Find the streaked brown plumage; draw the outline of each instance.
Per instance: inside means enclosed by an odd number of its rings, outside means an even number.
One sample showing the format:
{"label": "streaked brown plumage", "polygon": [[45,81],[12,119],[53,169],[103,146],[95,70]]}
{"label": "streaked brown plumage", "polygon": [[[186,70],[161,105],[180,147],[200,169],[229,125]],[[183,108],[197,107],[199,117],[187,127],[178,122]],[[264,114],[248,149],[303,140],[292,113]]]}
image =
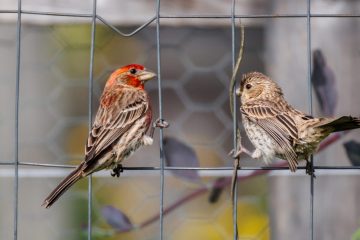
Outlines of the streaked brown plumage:
{"label": "streaked brown plumage", "polygon": [[298,160],[306,159],[308,162],[309,156],[315,152],[320,142],[331,133],[334,132],[360,128],[360,119],[349,116],[345,116],[338,118],[315,118],[295,109],[286,102],[281,89],[273,80],[261,73],[253,72],[243,75],[240,88],[236,91],[241,98],[241,105],[240,109],[245,130],[250,140],[256,148],[252,155],[253,158],[263,158],[266,162],[275,157],[287,160],[290,168],[293,172],[297,170]]}
{"label": "streaked brown plumage", "polygon": [[146,70],[142,65],[132,64],[120,68],[111,74],[106,84],[100,100],[100,105],[97,113],[85,147],[85,158],[76,169],[69,174],[49,195],[42,204],[47,208],[51,206],[64,192],[80,179],[85,177],[94,172],[107,168],[113,169],[113,176],[119,176],[121,162],[142,145],[148,145],[152,144],[152,138],[146,135],[152,120],[152,113],[148,95],[144,89],[144,82],[155,77],[155,74]]}

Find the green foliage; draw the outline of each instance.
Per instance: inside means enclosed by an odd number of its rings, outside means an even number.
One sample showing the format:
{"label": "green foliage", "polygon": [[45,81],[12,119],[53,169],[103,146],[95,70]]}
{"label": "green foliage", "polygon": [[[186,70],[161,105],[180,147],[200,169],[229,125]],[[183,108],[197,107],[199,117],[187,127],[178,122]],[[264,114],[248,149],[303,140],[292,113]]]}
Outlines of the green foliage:
{"label": "green foliage", "polygon": [[357,229],[353,235],[352,234],[351,240],[360,240],[360,228],[358,229]]}

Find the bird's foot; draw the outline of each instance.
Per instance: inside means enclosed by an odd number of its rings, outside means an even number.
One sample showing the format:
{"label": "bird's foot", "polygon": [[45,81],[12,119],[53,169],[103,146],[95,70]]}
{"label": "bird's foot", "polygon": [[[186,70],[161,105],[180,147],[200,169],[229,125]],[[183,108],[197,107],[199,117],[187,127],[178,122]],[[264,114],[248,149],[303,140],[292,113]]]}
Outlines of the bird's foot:
{"label": "bird's foot", "polygon": [[122,164],[117,164],[115,168],[112,169],[111,176],[113,177],[117,176],[115,177],[119,177],[121,172],[123,172],[124,169],[123,168]]}
{"label": "bird's foot", "polygon": [[315,171],[314,167],[311,163],[311,162],[307,160],[306,165],[306,174],[307,174],[315,178],[317,177],[315,175]]}
{"label": "bird's foot", "polygon": [[232,156],[235,159],[239,158],[240,154],[243,153],[244,153],[252,157],[252,153],[244,147],[243,148],[242,144],[238,144],[240,145],[236,148],[238,149],[232,149],[229,153],[228,155]]}
{"label": "bird's foot", "polygon": [[164,128],[168,128],[170,124],[166,121],[163,119],[158,118],[153,124],[151,129],[149,137],[150,136],[152,138],[154,134],[155,128],[159,128],[163,129]]}
{"label": "bird's foot", "polygon": [[153,127],[162,128],[167,128],[169,127],[169,123],[166,121],[162,119],[158,118],[153,124]]}

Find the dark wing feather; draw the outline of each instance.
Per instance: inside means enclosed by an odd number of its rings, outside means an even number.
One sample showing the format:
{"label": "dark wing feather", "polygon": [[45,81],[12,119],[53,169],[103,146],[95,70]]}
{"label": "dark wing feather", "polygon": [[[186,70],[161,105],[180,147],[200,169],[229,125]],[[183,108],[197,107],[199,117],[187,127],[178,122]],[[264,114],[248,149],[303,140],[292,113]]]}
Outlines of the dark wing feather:
{"label": "dark wing feather", "polygon": [[[116,142],[137,120],[145,114],[149,107],[146,93],[142,91],[128,89],[124,92],[123,89],[116,89],[109,92],[104,93],[102,97],[104,104],[100,104],[99,109],[96,115],[92,130],[90,132],[86,146],[86,153],[85,162],[95,158],[108,148],[112,144]],[[107,99],[112,102],[106,102]]]}
{"label": "dark wing feather", "polygon": [[288,160],[291,171],[295,171],[297,166],[297,155],[293,149],[294,144],[297,142],[298,136],[298,130],[294,121],[286,112],[280,110],[270,102],[266,101],[255,101],[257,102],[248,103],[240,108],[242,113],[251,121],[256,123],[272,138],[277,145],[278,148],[282,150],[281,152],[286,158]]}

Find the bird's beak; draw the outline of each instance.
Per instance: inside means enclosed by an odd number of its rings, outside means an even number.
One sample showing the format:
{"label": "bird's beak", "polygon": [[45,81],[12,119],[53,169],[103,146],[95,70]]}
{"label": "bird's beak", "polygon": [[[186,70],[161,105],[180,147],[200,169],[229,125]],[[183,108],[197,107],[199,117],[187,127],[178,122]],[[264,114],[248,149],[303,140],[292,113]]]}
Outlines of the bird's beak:
{"label": "bird's beak", "polygon": [[152,72],[147,70],[143,70],[143,71],[140,72],[142,73],[139,73],[138,77],[140,81],[144,82],[152,79],[157,76],[156,75],[156,74]]}
{"label": "bird's beak", "polygon": [[241,89],[242,88],[237,88],[235,92],[237,96],[241,96],[241,92],[242,94]]}

